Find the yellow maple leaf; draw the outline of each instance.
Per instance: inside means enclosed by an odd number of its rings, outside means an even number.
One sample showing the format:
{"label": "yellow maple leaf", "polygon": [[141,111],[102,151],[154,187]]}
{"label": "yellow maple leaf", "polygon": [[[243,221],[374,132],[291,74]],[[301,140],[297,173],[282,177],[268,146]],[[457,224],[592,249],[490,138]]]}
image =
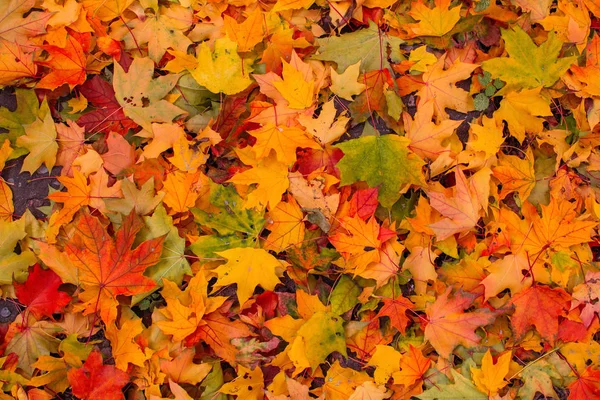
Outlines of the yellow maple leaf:
{"label": "yellow maple leaf", "polygon": [[298,115],[298,122],[305,127],[306,131],[319,140],[322,146],[331,143],[336,140],[346,132],[346,126],[350,118],[342,115],[336,117],[336,111],[334,103],[334,99],[324,104],[318,117],[314,118],[304,114]]}
{"label": "yellow maple leaf", "polygon": [[106,337],[111,342],[112,354],[115,360],[115,366],[123,371],[127,371],[128,365],[130,363],[138,366],[143,367],[144,363],[147,358],[141,348],[134,340],[136,336],[140,334],[143,330],[141,319],[137,319],[121,317],[122,324],[120,330],[113,324],[108,325],[105,331]]}
{"label": "yellow maple leaf", "polygon": [[254,167],[250,169],[233,176],[229,181],[235,184],[248,185],[257,184],[257,186],[252,192],[247,195],[245,206],[247,208],[260,207],[268,207],[273,210],[281,200],[281,196],[289,188],[288,167],[284,164],[276,160],[271,156],[263,160]]}
{"label": "yellow maple leaf", "polygon": [[433,36],[440,37],[451,31],[452,29],[460,19],[460,5],[449,9],[451,0],[435,0],[435,6],[432,10],[424,4],[423,1],[419,0],[418,2],[412,3],[409,15],[419,22],[405,26],[410,32],[409,37],[428,36]]}
{"label": "yellow maple leaf", "polygon": [[238,375],[235,379],[221,386],[218,392],[233,395],[237,395],[239,399],[256,400],[263,400],[264,396],[264,382],[263,373],[260,367],[257,367],[252,370],[241,365],[238,365],[237,373]]}
{"label": "yellow maple leaf", "polygon": [[272,12],[277,12],[289,10],[302,9],[307,9],[313,4],[315,0],[278,0],[274,7],[273,6]]}
{"label": "yellow maple leaf", "polygon": [[237,51],[237,44],[228,38],[222,38],[215,41],[215,49],[212,53],[207,43],[202,43],[197,55],[197,67],[191,73],[195,80],[210,91],[214,93],[223,93],[228,95],[232,95],[240,92],[247,88],[252,82],[249,78],[249,74],[251,71],[251,60],[242,60]]}
{"label": "yellow maple leaf", "polygon": [[245,248],[237,248],[215,253],[228,261],[214,270],[219,277],[214,287],[221,287],[233,284],[237,284],[237,294],[240,305],[243,305],[252,295],[256,286],[260,286],[266,290],[273,290],[280,281],[278,277],[281,273],[279,269],[285,267],[286,263],[277,259],[272,255],[263,249]]}
{"label": "yellow maple leaf", "polygon": [[88,13],[88,15],[92,15],[97,18],[103,21],[109,21],[119,17],[133,2],[133,0],[83,0],[83,7]]}
{"label": "yellow maple leaf", "polygon": [[314,79],[307,81],[304,74],[289,63],[283,61],[283,73],[282,71],[283,80],[272,83],[275,87],[288,102],[288,107],[294,109],[305,109],[311,106],[314,100]]}
{"label": "yellow maple leaf", "polygon": [[525,132],[536,133],[540,133],[543,129],[543,117],[552,115],[548,100],[540,93],[541,88],[520,91],[518,92],[511,92],[505,95],[500,104],[500,108],[494,113],[494,117],[500,124],[503,120],[507,122],[510,133],[514,137],[521,142],[525,139]]}
{"label": "yellow maple leaf", "polygon": [[330,67],[330,73],[332,84],[330,88],[333,93],[342,98],[351,101],[353,100],[352,96],[360,94],[366,89],[366,84],[358,82],[358,79],[360,72],[361,61],[360,61],[346,68],[345,72],[338,74],[334,68]]}
{"label": "yellow maple leaf", "polygon": [[471,367],[471,372],[473,376],[473,380],[478,388],[490,396],[495,396],[498,392],[501,389],[509,383],[503,380],[508,373],[512,355],[510,351],[500,356],[494,365],[493,360],[489,348],[483,358],[481,368],[475,368]]}
{"label": "yellow maple leaf", "polygon": [[23,162],[22,171],[27,171],[33,174],[43,163],[50,172],[56,161],[56,155],[58,151],[58,145],[56,141],[57,134],[54,122],[46,100],[44,99],[40,108],[40,112],[34,122],[25,127],[25,135],[18,137],[16,144],[29,150],[29,153]]}
{"label": "yellow maple leaf", "polygon": [[292,165],[296,160],[296,148],[319,148],[319,145],[301,129],[294,127],[277,126],[273,124],[268,124],[258,129],[248,132],[257,139],[252,148],[258,160],[268,157],[272,150],[275,152],[277,160],[287,165]]}
{"label": "yellow maple leaf", "polygon": [[470,126],[472,135],[467,143],[467,148],[471,150],[485,153],[485,158],[487,159],[498,153],[500,147],[504,141],[503,132],[503,125],[493,118],[489,118],[484,116],[481,124],[472,123]]}
{"label": "yellow maple leaf", "polygon": [[387,382],[394,372],[400,371],[400,361],[402,357],[401,353],[391,346],[383,345],[377,345],[375,351],[369,361],[368,365],[375,367],[374,378],[376,384],[385,384]]}

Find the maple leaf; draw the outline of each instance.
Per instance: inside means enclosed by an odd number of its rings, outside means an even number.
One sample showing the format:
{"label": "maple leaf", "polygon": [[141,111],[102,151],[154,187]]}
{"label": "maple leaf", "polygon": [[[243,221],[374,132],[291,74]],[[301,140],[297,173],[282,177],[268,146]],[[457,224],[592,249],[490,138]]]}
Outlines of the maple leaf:
{"label": "maple leaf", "polygon": [[54,242],[59,228],[66,223],[70,222],[79,209],[90,204],[91,193],[91,189],[88,184],[86,177],[77,170],[73,170],[73,177],[59,177],[58,180],[69,190],[66,192],[56,192],[49,195],[48,198],[59,203],[63,203],[63,207],[59,212],[52,214],[49,223],[49,229],[47,232],[47,238],[52,243]]}
{"label": "maple leaf", "polygon": [[168,48],[170,48],[184,52],[192,42],[184,33],[192,22],[192,13],[189,9],[174,5],[168,8],[166,7],[157,7],[154,13],[147,14],[144,18],[139,20],[131,30],[132,34],[125,37],[126,40],[133,34],[135,38],[136,44],[139,45],[147,43],[148,51],[148,57],[158,64]]}
{"label": "maple leaf", "polygon": [[83,0],[83,6],[86,11],[103,21],[110,21],[120,16],[133,2],[133,0]]}
{"label": "maple leaf", "polygon": [[533,152],[527,151],[525,159],[500,153],[498,166],[493,168],[493,175],[503,184],[499,194],[500,198],[504,198],[515,190],[519,195],[520,199],[525,200],[528,198],[536,183],[533,159]]}
{"label": "maple leaf", "polygon": [[43,62],[39,62],[38,64],[51,68],[52,72],[44,76],[38,83],[36,87],[40,89],[48,89],[52,90],[57,88],[64,84],[68,84],[71,88],[84,82],[86,77],[86,59],[82,45],[84,41],[73,36],[69,35],[66,41],[66,46],[63,48],[55,46],[45,46],[44,49],[50,54],[49,59]]}
{"label": "maple leaf", "polygon": [[434,266],[433,261],[436,257],[430,247],[415,246],[411,250],[411,254],[406,259],[402,267],[405,270],[409,270],[415,284],[415,291],[419,294],[424,294],[427,289],[428,283],[430,280],[435,281],[438,276]]}
{"label": "maple leaf", "polygon": [[336,145],[340,149],[344,152],[344,156],[337,165],[341,172],[341,185],[347,185],[359,181],[365,181],[371,187],[379,187],[379,201],[385,207],[390,207],[400,196],[401,191],[408,185],[424,185],[421,167],[425,164],[419,157],[409,151],[408,147],[410,143],[408,139],[394,135],[386,135],[382,136],[366,136]]}
{"label": "maple leaf", "polygon": [[509,85],[519,88],[527,89],[540,87],[551,87],[576,59],[572,57],[557,58],[563,44],[554,32],[550,32],[546,41],[538,47],[527,33],[517,26],[513,29],[502,29],[502,37],[505,42],[505,47],[511,58],[496,58],[482,62],[482,68],[494,76],[506,81]]}
{"label": "maple leaf", "polygon": [[15,280],[22,283],[27,277],[28,267],[36,262],[34,253],[27,249],[18,253],[14,252],[20,240],[26,237],[27,233],[25,230],[25,221],[23,218],[17,221],[12,221],[0,220],[0,234],[3,239],[0,243],[0,283],[9,285]]}
{"label": "maple leaf", "polygon": [[353,370],[355,369],[341,367],[340,363],[337,359],[328,371],[325,379],[325,383],[323,387],[323,391],[326,397],[336,400],[348,399],[353,393],[358,386],[365,382],[371,380],[365,372]]}
{"label": "maple leaf", "polygon": [[[318,118],[314,119],[306,115],[300,115],[298,118],[298,122],[305,127],[306,131],[318,139],[322,146],[333,142],[346,132],[345,128],[350,118],[341,115],[336,117],[336,111],[333,99],[332,100],[323,105]],[[313,146],[305,146],[309,148]]]}
{"label": "maple leaf", "polygon": [[352,218],[346,217],[340,220],[341,225],[341,229],[329,237],[329,240],[344,257],[346,261],[345,269],[359,274],[371,263],[380,261],[380,257],[378,249],[382,246],[379,238],[380,228],[375,218],[365,221],[356,216]]}
{"label": "maple leaf", "polygon": [[37,68],[34,62],[34,53],[28,52],[26,48],[16,43],[1,39],[0,40],[0,72],[2,75],[0,78],[0,85],[5,85],[22,78],[35,76]]}
{"label": "maple leaf", "polygon": [[541,94],[541,88],[525,90],[518,92],[511,92],[505,95],[500,103],[500,107],[494,114],[495,119],[499,121],[505,120],[511,133],[511,134],[521,142],[525,139],[526,132],[539,133],[543,131],[543,117],[552,115],[548,100]]}
{"label": "maple leaf", "polygon": [[[347,73],[349,67],[358,63],[360,64],[360,71],[363,72],[381,69],[382,65],[387,60],[382,58],[381,53],[385,54],[388,47],[395,48],[401,45],[404,41],[395,36],[385,34],[373,21],[370,21],[368,28],[353,32],[349,32],[339,36],[329,36],[324,38],[316,39],[319,46],[319,53],[311,57],[314,59],[321,60],[334,61],[337,65],[337,72],[346,71]],[[375,49],[379,51],[372,51]]]}
{"label": "maple leaf", "polygon": [[136,58],[131,64],[127,73],[119,64],[115,64],[115,71],[113,82],[116,101],[122,106],[124,114],[146,129],[151,130],[151,122],[170,122],[184,111],[167,101],[163,99],[176,84],[180,76],[176,75],[161,76],[153,80],[154,68],[154,62],[148,58]]}
{"label": "maple leaf", "polygon": [[243,23],[237,23],[234,19],[227,15],[224,18],[224,25],[227,36],[238,44],[237,50],[240,52],[247,52],[252,50],[256,45],[262,41],[265,34],[264,19],[263,14],[257,6],[247,17]]}
{"label": "maple leaf", "polygon": [[163,199],[165,204],[171,208],[172,212],[177,213],[186,212],[189,208],[194,206],[198,198],[207,193],[208,186],[207,183],[207,177],[199,171],[192,174],[188,174],[180,171],[175,171],[166,177],[163,188],[165,193]]}
{"label": "maple leaf", "polygon": [[390,318],[390,323],[397,329],[404,334],[408,323],[412,320],[406,315],[406,311],[414,309],[414,304],[400,294],[397,298],[393,299],[389,298],[383,299],[383,305],[379,311],[377,317],[385,316]]}
{"label": "maple leaf", "polygon": [[285,164],[278,162],[272,156],[263,160],[253,168],[237,174],[230,179],[229,182],[245,185],[257,184],[257,186],[247,197],[245,204],[246,209],[260,206],[272,209],[281,201],[281,196],[289,188],[288,169]]}
{"label": "maple leaf", "polygon": [[444,384],[433,386],[421,394],[415,396],[422,400],[432,400],[453,399],[460,398],[476,400],[485,400],[490,398],[487,395],[478,390],[469,379],[465,377],[455,370],[451,369],[451,373],[454,383],[448,384]]}
{"label": "maple leaf", "polygon": [[[294,340],[290,346],[289,355],[298,370],[302,370],[310,367],[314,372],[319,364],[325,361],[325,358],[334,351],[338,351],[341,355],[346,355],[346,345],[344,332],[341,317],[327,311],[319,311],[313,315],[298,329]],[[315,335],[315,331],[320,331],[322,335]]]}
{"label": "maple leaf", "polygon": [[268,124],[258,129],[247,132],[257,139],[252,149],[258,160],[268,157],[272,150],[275,152],[277,160],[282,163],[288,165],[292,165],[296,160],[296,148],[319,148],[318,144],[302,130],[297,128],[289,128]]}
{"label": "maple leaf", "polygon": [[33,369],[32,365],[41,357],[57,352],[59,340],[54,337],[62,329],[49,321],[36,321],[32,314],[19,316],[10,326],[6,335],[5,340],[7,343],[6,350],[8,354],[13,353],[18,356],[18,367],[31,376]]}
{"label": "maple leaf", "polygon": [[368,365],[375,367],[374,378],[376,384],[386,384],[393,373],[399,371],[400,367],[399,366],[402,355],[397,350],[390,346],[382,345],[377,345],[375,351],[369,361]]}
{"label": "maple leaf", "polygon": [[333,93],[342,98],[351,101],[353,100],[352,96],[360,94],[366,89],[366,84],[358,82],[361,61],[347,67],[343,73],[339,74],[332,68],[330,73],[331,75],[332,84],[330,88]]}
{"label": "maple leaf", "polygon": [[422,158],[436,159],[442,152],[446,151],[446,147],[442,145],[442,142],[453,134],[456,128],[460,125],[459,121],[444,120],[437,126],[432,120],[434,112],[434,104],[433,99],[426,102],[419,107],[414,117],[414,122],[408,113],[403,113],[403,119],[406,132],[406,137],[411,140],[409,148]]}
{"label": "maple leaf", "polygon": [[489,396],[493,396],[508,383],[504,379],[508,373],[512,354],[509,352],[499,356],[496,363],[493,362],[490,350],[488,350],[482,360],[482,364],[481,368],[471,368],[473,379],[477,387],[484,392],[488,393]]}
{"label": "maple leaf", "polygon": [[479,171],[468,181],[464,174],[459,168],[455,173],[456,186],[454,196],[448,198],[444,193],[431,191],[427,193],[430,198],[431,206],[440,212],[446,218],[429,225],[436,235],[439,240],[443,240],[457,233],[461,233],[474,227],[477,223],[479,219],[479,213],[483,202],[487,201],[487,196],[489,192],[489,177],[492,172],[488,169],[483,169]]}
{"label": "maple leaf", "polygon": [[339,193],[329,194],[324,193],[325,187],[324,179],[318,177],[308,180],[303,177],[301,173],[292,171],[289,175],[289,191],[294,197],[302,208],[319,212],[329,221],[338,209],[340,198]]}
{"label": "maple leaf", "polygon": [[110,239],[108,234],[98,219],[85,212],[78,219],[75,234],[65,246],[65,251],[74,266],[79,270],[80,282],[85,291],[79,296],[83,303],[80,306],[86,314],[99,312],[102,319],[106,324],[110,324],[116,319],[118,302],[115,296],[122,295],[129,296],[147,291],[155,286],[155,282],[142,275],[146,268],[155,264],[160,260],[164,237],[149,240],[142,243],[132,251],[130,251],[136,235],[142,227],[140,220],[132,213],[123,221],[123,225],[115,234],[115,240]]}
{"label": "maple leaf", "polygon": [[135,343],[135,337],[142,333],[143,328],[141,319],[132,319],[122,318],[123,321],[119,330],[114,324],[109,325],[106,330],[106,338],[111,342],[112,353],[115,360],[115,366],[122,371],[127,371],[129,363],[142,367],[147,357],[137,343]]}
{"label": "maple leaf", "polygon": [[63,283],[58,275],[51,270],[44,270],[36,263],[33,270],[29,275],[26,282],[22,284],[16,283],[15,288],[16,295],[20,302],[27,306],[27,310],[33,314],[38,320],[43,316],[49,317],[55,313],[59,313],[71,300],[71,296],[64,292],[58,291],[59,286]]}
{"label": "maple leaf", "polygon": [[505,289],[510,289],[512,294],[514,295],[520,292],[525,288],[531,285],[532,279],[523,275],[522,270],[529,270],[529,263],[527,257],[521,253],[516,255],[508,255],[490,265],[487,269],[490,273],[481,283],[485,288],[485,300],[497,295]]}
{"label": "maple leaf", "polygon": [[98,76],[94,76],[79,86],[80,93],[87,98],[89,103],[95,107],[95,110],[85,113],[78,118],[77,123],[85,128],[87,132],[114,131],[125,134],[129,128],[137,127],[132,120],[125,116],[123,109],[115,97],[115,92],[112,85]]}
{"label": "maple leaf", "polygon": [[511,324],[515,332],[517,339],[522,338],[527,330],[534,326],[541,336],[553,345],[557,337],[559,328],[558,317],[566,308],[571,297],[563,289],[552,289],[546,286],[536,285],[518,294],[511,299],[511,303],[516,307],[515,312],[511,318]]}
{"label": "maple leaf", "polygon": [[161,360],[160,366],[162,371],[173,381],[179,383],[197,384],[205,378],[212,368],[210,364],[206,363],[202,364],[194,364],[193,359],[196,352],[192,349],[185,349],[180,353],[171,361]]}
{"label": "maple leaf", "polygon": [[264,388],[264,383],[262,370],[258,368],[251,370],[240,365],[239,364],[237,372],[238,376],[234,380],[223,385],[219,390],[222,393],[236,395],[240,398],[259,400],[264,398],[263,390]]}
{"label": "maple leaf", "polygon": [[470,346],[480,342],[480,337],[473,331],[479,327],[492,323],[495,318],[494,314],[485,309],[466,313],[463,311],[471,306],[474,296],[465,293],[459,292],[450,297],[451,288],[448,288],[443,295],[439,296],[435,302],[426,308],[427,318],[427,323],[424,330],[425,337],[442,357],[448,358],[453,350],[458,345]]}
{"label": "maple leaf", "polygon": [[9,0],[4,2],[0,6],[0,20],[3,24],[0,28],[0,38],[13,43],[25,44],[29,44],[29,38],[44,33],[46,25],[52,14],[36,11],[29,12],[36,4],[36,0]]}
{"label": "maple leaf", "polygon": [[442,36],[451,31],[454,26],[460,20],[460,6],[454,7],[450,9],[451,0],[436,0],[434,9],[429,8],[421,1],[412,3],[409,15],[419,22],[412,24],[407,24],[405,27],[410,33],[409,37],[424,36]]}
{"label": "maple leaf", "polygon": [[582,399],[589,399],[600,396],[600,371],[589,366],[583,373],[578,376],[578,379],[569,385],[570,393],[569,399],[573,399],[577,400]]}
{"label": "maple leaf", "polygon": [[409,344],[409,351],[402,356],[399,363],[400,371],[394,372],[392,376],[395,384],[401,384],[405,386],[410,386],[420,380],[424,380],[425,373],[427,372],[432,361],[424,356],[421,350]]}
{"label": "maple leaf", "polygon": [[304,215],[298,204],[291,196],[288,202],[280,202],[277,207],[269,212],[269,218],[266,226],[270,231],[263,247],[267,250],[271,250],[277,252],[281,252],[289,247],[301,244],[304,239],[305,232],[304,221]]}
{"label": "maple leaf", "polygon": [[84,135],[84,129],[74,122],[67,119],[67,124],[57,124],[56,126],[58,149],[56,156],[56,164],[63,167],[61,174],[67,176],[73,177],[72,163],[79,156],[80,156],[83,149],[85,140]]}
{"label": "maple leaf", "polygon": [[215,253],[228,261],[219,267],[214,271],[218,274],[218,279],[214,286],[221,287],[237,283],[237,290],[238,300],[241,306],[250,298],[256,286],[260,285],[264,289],[269,290],[273,290],[280,281],[277,275],[277,268],[281,268],[285,265],[263,249],[243,248],[238,248]]}
{"label": "maple leaf", "polygon": [[106,138],[106,142],[108,147],[108,151],[100,156],[104,162],[104,168],[109,172],[115,175],[134,164],[135,160],[135,149],[121,136],[111,131]]}
{"label": "maple leaf", "polygon": [[121,390],[129,381],[129,375],[123,371],[117,369],[113,366],[109,365],[103,365],[102,357],[99,351],[93,351],[88,357],[85,363],[81,368],[72,369],[68,371],[68,378],[73,390],[73,394],[82,399],[89,400],[98,400],[102,399],[113,400],[120,400],[123,396]]}
{"label": "maple leaf", "polygon": [[242,60],[237,53],[237,44],[228,38],[221,38],[216,41],[214,52],[203,42],[197,54],[198,65],[191,73],[194,78],[198,83],[214,93],[222,92],[225,94],[232,95],[240,92],[247,88],[252,82],[249,78],[249,74],[252,70],[250,64],[247,60]]}
{"label": "maple leaf", "polygon": [[312,79],[312,74],[309,76],[296,68],[291,63],[284,62],[283,64],[282,81],[275,81],[273,84],[274,86],[288,103],[288,107],[294,109],[304,109],[310,107],[314,100],[314,79]]}
{"label": "maple leaf", "polygon": [[458,88],[455,84],[459,81],[468,78],[479,65],[466,63],[457,60],[448,67],[445,67],[447,55],[444,55],[422,75],[423,85],[417,93],[419,97],[419,106],[430,100],[434,103],[434,115],[444,119],[448,119],[446,108],[465,113],[474,109],[472,98],[465,90]]}
{"label": "maple leaf", "polygon": [[594,221],[577,220],[574,205],[568,201],[551,198],[549,205],[541,205],[542,217],[535,212],[528,214],[528,221],[515,220],[514,214],[507,214],[508,227],[511,235],[512,247],[517,251],[524,251],[530,254],[537,254],[547,249],[558,250],[567,249],[571,246],[590,241],[590,230],[598,224]]}
{"label": "maple leaf", "polygon": [[51,171],[56,161],[56,155],[59,147],[56,141],[57,133],[47,101],[43,101],[41,105],[36,119],[30,124],[25,127],[25,136],[21,136],[17,139],[16,144],[29,150],[29,154],[24,161],[22,169],[24,171],[34,172],[43,164]]}

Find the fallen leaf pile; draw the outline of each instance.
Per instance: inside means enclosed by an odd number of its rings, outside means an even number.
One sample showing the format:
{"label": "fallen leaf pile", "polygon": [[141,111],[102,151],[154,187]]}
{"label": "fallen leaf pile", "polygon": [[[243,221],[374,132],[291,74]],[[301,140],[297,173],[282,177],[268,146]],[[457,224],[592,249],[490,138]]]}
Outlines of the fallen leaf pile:
{"label": "fallen leaf pile", "polygon": [[0,0],[0,399],[254,400],[513,399],[600,399],[600,4],[593,0],[264,0]]}

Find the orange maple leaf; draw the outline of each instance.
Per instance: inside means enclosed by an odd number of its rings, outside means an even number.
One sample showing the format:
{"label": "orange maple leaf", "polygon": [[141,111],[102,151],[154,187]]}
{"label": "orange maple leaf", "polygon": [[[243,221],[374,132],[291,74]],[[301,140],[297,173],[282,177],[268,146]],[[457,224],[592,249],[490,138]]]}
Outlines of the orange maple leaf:
{"label": "orange maple leaf", "polygon": [[480,341],[480,337],[473,331],[479,327],[484,326],[493,322],[495,318],[495,314],[485,309],[465,313],[464,310],[471,307],[475,296],[470,294],[459,291],[450,298],[451,287],[449,287],[443,295],[439,296],[435,302],[426,308],[427,317],[424,332],[425,339],[429,340],[431,344],[441,357],[448,358],[455,347],[460,344],[467,347],[476,345]]}
{"label": "orange maple leaf", "polygon": [[38,83],[36,87],[40,89],[48,89],[53,90],[64,84],[68,84],[71,88],[84,82],[86,77],[86,64],[87,66],[86,56],[79,40],[73,36],[68,36],[65,48],[61,48],[57,46],[45,46],[44,49],[51,55],[47,61],[38,63],[52,69],[52,72],[44,76]]}
{"label": "orange maple leaf", "polygon": [[80,281],[84,291],[79,298],[84,303],[76,307],[83,310],[84,314],[99,312],[102,319],[108,326],[115,321],[117,315],[118,295],[125,295],[129,296],[146,292],[157,285],[153,280],[142,275],[146,268],[158,262],[162,251],[164,236],[142,242],[135,250],[130,250],[137,234],[143,225],[139,218],[133,213],[126,217],[120,229],[116,232],[114,242],[99,220],[88,213],[82,213],[77,222],[75,234],[65,246],[65,252],[73,264],[79,271]]}
{"label": "orange maple leaf", "polygon": [[558,334],[559,324],[558,318],[568,307],[571,296],[562,289],[553,289],[546,286],[536,285],[516,295],[511,299],[510,303],[516,307],[515,312],[511,318],[511,323],[517,339],[522,338],[528,329],[534,326],[541,336],[553,345]]}

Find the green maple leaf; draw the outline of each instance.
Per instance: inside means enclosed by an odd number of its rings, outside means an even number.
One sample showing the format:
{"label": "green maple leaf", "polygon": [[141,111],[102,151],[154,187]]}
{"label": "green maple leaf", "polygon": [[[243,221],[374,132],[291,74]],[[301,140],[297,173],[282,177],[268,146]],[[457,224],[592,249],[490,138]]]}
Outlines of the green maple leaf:
{"label": "green maple leaf", "polygon": [[212,184],[210,198],[210,203],[220,211],[211,213],[195,208],[191,209],[194,219],[199,225],[213,229],[217,234],[201,236],[190,246],[190,250],[200,257],[216,257],[214,253],[234,248],[253,246],[261,231],[265,221],[263,213],[258,212],[253,209],[244,208],[242,199],[235,190],[233,186],[226,187],[221,185]]}
{"label": "green maple leaf", "polygon": [[513,89],[520,88],[550,87],[568,70],[572,63],[576,61],[576,57],[557,58],[564,43],[556,36],[554,32],[550,32],[546,41],[538,47],[528,34],[519,27],[502,31],[502,37],[505,42],[505,47],[510,57],[495,58],[482,62],[482,68],[494,77],[502,79]]}
{"label": "green maple leaf", "polygon": [[424,400],[464,399],[475,400],[487,400],[488,396],[477,389],[470,380],[465,377],[455,370],[451,370],[452,375],[454,380],[454,384],[438,384],[430,388],[419,395],[414,396],[419,399]]}
{"label": "green maple leaf", "polygon": [[[140,233],[140,240],[145,241],[165,236],[160,260],[159,262],[147,268],[144,272],[145,275],[153,279],[158,284],[162,284],[162,279],[167,279],[180,285],[185,274],[192,275],[192,271],[185,255],[185,239],[179,236],[177,228],[173,225],[173,221],[172,217],[168,215],[162,203],[156,210],[152,216],[143,217],[147,229]],[[132,301],[134,304],[146,297],[149,293],[143,293],[134,296]],[[157,287],[151,291],[157,290]]]}
{"label": "green maple leaf", "polygon": [[344,156],[337,165],[341,172],[341,186],[348,185],[358,181],[364,181],[371,187],[379,187],[379,200],[382,206],[390,208],[399,198],[401,191],[407,184],[426,186],[421,169],[425,162],[408,149],[409,139],[395,135],[385,135],[383,136],[367,136],[345,142],[334,146],[344,151]]}
{"label": "green maple leaf", "polygon": [[56,157],[58,149],[58,145],[56,140],[57,134],[54,122],[47,102],[45,99],[41,105],[37,117],[32,123],[25,126],[25,134],[16,139],[16,145],[26,149],[30,152],[24,160],[23,165],[21,170],[34,173],[43,163],[50,172],[56,161]]}
{"label": "green maple leaf", "polygon": [[25,238],[27,234],[25,230],[25,221],[23,218],[19,220],[11,222],[5,221],[0,221],[0,236],[2,239],[0,242],[0,284],[9,285],[13,283],[13,279],[19,282],[23,282],[28,277],[28,267],[36,262],[36,258],[33,252],[27,249],[23,250],[18,254],[14,252],[16,246],[19,241]]}
{"label": "green maple leaf", "polygon": [[176,117],[186,112],[163,99],[177,83],[180,75],[174,74],[153,78],[154,72],[154,62],[149,58],[135,58],[126,73],[118,63],[114,64],[115,71],[113,81],[116,99],[123,108],[124,114],[146,129],[152,131],[151,122],[170,122]]}
{"label": "green maple leaf", "polygon": [[[393,56],[397,51],[396,51],[404,41],[397,37],[389,36],[385,33],[380,31],[378,27],[375,23],[371,23],[368,28],[344,34],[338,37],[335,36],[317,39],[317,43],[319,46],[319,54],[312,56],[312,59],[327,61],[334,61],[337,65],[337,72],[340,73],[346,70],[350,66],[355,64],[360,61],[361,63],[360,71],[363,72],[381,69],[387,67],[387,48],[390,47]],[[379,52],[383,51],[383,55]]]}

